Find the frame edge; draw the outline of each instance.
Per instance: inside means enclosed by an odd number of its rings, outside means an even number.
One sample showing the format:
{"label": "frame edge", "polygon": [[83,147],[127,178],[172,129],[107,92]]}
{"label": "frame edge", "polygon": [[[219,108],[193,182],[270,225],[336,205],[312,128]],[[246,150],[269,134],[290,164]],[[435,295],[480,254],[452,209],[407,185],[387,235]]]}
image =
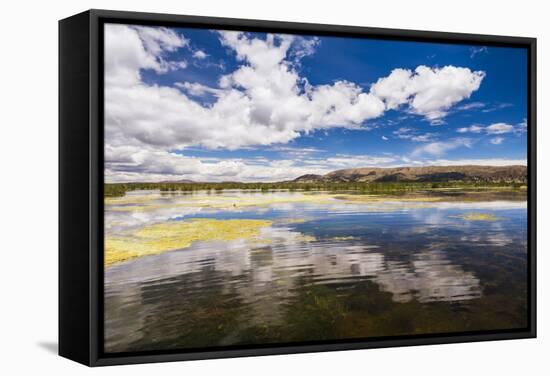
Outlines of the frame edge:
{"label": "frame edge", "polygon": [[88,171],[89,156],[87,152],[89,140],[89,127],[88,116],[91,110],[88,104],[89,92],[89,10],[71,17],[60,20],[58,24],[59,52],[59,99],[59,182],[59,236],[58,263],[59,267],[58,286],[59,299],[58,303],[59,315],[58,331],[59,355],[86,365],[90,365],[90,330],[89,313],[92,308],[89,291],[91,279],[89,264],[90,247],[89,238],[90,221],[86,203],[90,195]]}
{"label": "frame edge", "polygon": [[[60,355],[90,366],[96,366],[237,357],[330,351],[354,350],[402,346],[424,345],[516,339],[536,338],[536,118],[536,38],[498,36],[395,29],[374,28],[358,26],[345,26],[289,22],[174,15],[170,14],[115,11],[92,9],[83,13],[60,21],[60,216]],[[97,312],[99,299],[97,286],[100,282],[97,252],[99,233],[96,225],[100,214],[98,210],[99,194],[101,189],[95,176],[102,173],[100,163],[102,159],[98,152],[99,142],[100,115],[98,110],[101,86],[97,80],[103,78],[99,75],[98,32],[101,18],[119,18],[131,22],[151,20],[168,23],[187,23],[204,26],[209,25],[248,28],[265,28],[273,31],[318,32],[322,29],[325,33],[338,34],[363,34],[371,37],[430,40],[437,39],[448,39],[460,43],[483,44],[491,41],[497,44],[515,44],[529,49],[529,112],[528,116],[529,134],[529,214],[530,228],[529,235],[531,259],[529,263],[531,268],[530,281],[530,326],[524,330],[511,333],[462,335],[418,339],[414,338],[352,343],[285,346],[275,346],[265,348],[218,350],[208,350],[190,353],[185,352],[149,355],[113,356],[104,357],[99,350],[101,337],[98,332],[99,325]],[[61,330],[61,303],[62,299],[61,266],[61,247],[62,229],[61,209],[62,195],[61,186],[68,181],[62,179],[63,160],[61,152],[61,131],[65,123],[62,119],[62,96],[68,95],[62,88],[62,70],[61,25],[74,18],[85,15],[89,34],[87,95],[88,115],[85,123],[89,125],[89,141],[85,148],[88,152],[87,181],[89,210],[88,217],[90,221],[87,228],[89,239],[87,272],[89,284],[86,293],[90,306],[86,313],[88,334],[86,358],[77,357],[62,350]]]}

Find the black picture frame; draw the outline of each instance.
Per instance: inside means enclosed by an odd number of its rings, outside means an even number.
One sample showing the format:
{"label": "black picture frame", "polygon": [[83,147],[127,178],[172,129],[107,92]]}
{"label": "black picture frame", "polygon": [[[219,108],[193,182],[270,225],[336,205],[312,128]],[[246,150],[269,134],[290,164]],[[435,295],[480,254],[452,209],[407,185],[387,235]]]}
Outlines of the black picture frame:
{"label": "black picture frame", "polygon": [[[59,355],[90,366],[249,356],[420,345],[527,338],[536,338],[536,38],[451,33],[283,22],[99,10],[90,10],[59,21]],[[326,35],[408,41],[422,41],[489,46],[522,47],[528,51],[528,258],[528,325],[525,329],[382,338],[253,346],[239,346],[173,351],[108,354],[103,353],[103,304],[103,120],[103,30],[102,25],[107,22],[133,24],[207,28],[233,30]]]}

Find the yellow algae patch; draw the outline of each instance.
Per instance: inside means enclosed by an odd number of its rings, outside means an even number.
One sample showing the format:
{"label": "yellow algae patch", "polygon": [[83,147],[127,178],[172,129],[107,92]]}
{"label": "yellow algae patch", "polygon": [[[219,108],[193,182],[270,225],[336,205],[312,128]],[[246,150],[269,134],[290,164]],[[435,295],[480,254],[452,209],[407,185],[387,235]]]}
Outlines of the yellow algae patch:
{"label": "yellow algae patch", "polygon": [[358,240],[357,239],[359,238],[352,236],[334,236],[336,237],[331,237],[330,240],[337,241]]}
{"label": "yellow algae patch", "polygon": [[317,240],[316,237],[310,235],[300,234],[294,238],[294,239],[299,242],[313,242]]}
{"label": "yellow algae patch", "polygon": [[106,267],[118,262],[141,256],[151,254],[160,253],[150,248],[146,244],[137,242],[131,238],[117,237],[105,237],[104,266]]}
{"label": "yellow algae patch", "polygon": [[167,251],[189,247],[194,241],[222,240],[227,241],[241,239],[257,239],[261,228],[271,226],[272,222],[267,220],[234,219],[230,220],[202,219],[194,219],[187,221],[181,221],[158,224],[142,228],[126,236],[109,237],[105,238],[105,263],[106,267],[118,262],[142,256],[158,254]]}
{"label": "yellow algae patch", "polygon": [[458,218],[469,221],[496,221],[502,219],[492,214],[482,213],[467,213],[462,215],[450,216],[452,218]]}
{"label": "yellow algae patch", "polygon": [[334,198],[350,202],[435,202],[442,201],[442,197],[413,196],[396,196],[374,195],[336,195]]}
{"label": "yellow algae patch", "polygon": [[289,224],[297,224],[304,223],[308,220],[304,218],[290,218],[282,220],[282,223]]}

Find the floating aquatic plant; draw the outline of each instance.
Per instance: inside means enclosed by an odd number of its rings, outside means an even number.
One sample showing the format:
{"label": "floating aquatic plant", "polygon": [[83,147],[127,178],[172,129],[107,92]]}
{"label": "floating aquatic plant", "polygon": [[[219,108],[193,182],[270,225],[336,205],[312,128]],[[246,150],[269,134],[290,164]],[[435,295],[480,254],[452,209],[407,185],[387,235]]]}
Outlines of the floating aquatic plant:
{"label": "floating aquatic plant", "polygon": [[503,219],[492,214],[486,213],[477,213],[473,212],[475,213],[466,213],[461,215],[449,216],[452,218],[457,218],[469,221],[495,221]]}
{"label": "floating aquatic plant", "polygon": [[158,254],[167,251],[189,247],[193,242],[200,241],[217,240],[228,241],[240,239],[249,239],[258,240],[259,230],[264,227],[270,227],[273,222],[266,220],[236,219],[227,220],[207,219],[193,219],[188,221],[176,221],[148,226],[122,236],[106,237],[105,242],[105,250],[104,265],[109,266],[118,262],[141,256]]}

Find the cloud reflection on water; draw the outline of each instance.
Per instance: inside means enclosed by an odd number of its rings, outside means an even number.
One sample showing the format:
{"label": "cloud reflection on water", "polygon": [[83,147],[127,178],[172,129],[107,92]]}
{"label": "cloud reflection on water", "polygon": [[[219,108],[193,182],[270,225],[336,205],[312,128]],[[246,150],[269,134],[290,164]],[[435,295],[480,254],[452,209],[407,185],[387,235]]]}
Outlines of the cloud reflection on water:
{"label": "cloud reflection on water", "polygon": [[[300,292],[316,286],[326,286],[336,291],[368,282],[376,284],[380,293],[391,294],[391,301],[398,304],[416,301],[423,304],[438,302],[470,302],[483,297],[482,284],[479,277],[462,263],[466,258],[448,251],[453,247],[483,254],[488,249],[510,247],[525,253],[526,245],[520,230],[524,224],[525,202],[507,201],[483,202],[433,202],[420,204],[407,202],[346,203],[339,200],[329,203],[280,202],[264,206],[237,207],[230,205],[223,208],[203,207],[204,201],[196,200],[194,205],[178,206],[191,196],[185,195],[163,197],[159,195],[143,205],[152,205],[149,210],[112,210],[115,206],[106,206],[106,235],[166,221],[206,216],[225,218],[245,218],[257,216],[274,221],[274,226],[261,229],[260,240],[246,240],[195,242],[188,248],[140,258],[114,265],[105,270],[106,343],[113,348],[124,348],[130,343],[141,341],[152,317],[192,309],[213,309],[208,307],[194,307],[204,294],[214,294],[217,304],[242,307],[238,320],[243,328],[255,326],[284,324],[288,305],[300,298]],[[454,218],[455,214],[473,210],[499,211],[509,217],[520,213],[520,221],[470,222]],[[184,329],[175,322],[162,323],[171,328],[164,336],[177,336]],[[220,344],[230,344],[236,339],[230,336],[221,340]],[[206,197],[211,203],[228,197]],[[247,193],[245,197],[260,195]]]}

